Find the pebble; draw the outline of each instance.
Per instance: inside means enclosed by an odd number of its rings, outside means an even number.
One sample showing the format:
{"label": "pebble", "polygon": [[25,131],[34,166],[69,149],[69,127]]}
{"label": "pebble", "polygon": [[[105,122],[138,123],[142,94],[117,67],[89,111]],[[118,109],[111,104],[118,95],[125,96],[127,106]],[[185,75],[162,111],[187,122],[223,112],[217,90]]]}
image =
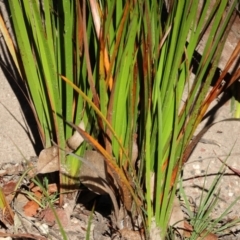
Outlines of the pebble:
{"label": "pebble", "polygon": [[231,197],[235,194],[233,192],[229,192],[228,195],[229,196]]}
{"label": "pebble", "polygon": [[200,165],[198,164],[194,164],[192,165],[193,169],[198,170],[196,169],[200,169]]}
{"label": "pebble", "polygon": [[195,169],[195,174],[200,175],[201,174],[201,170],[197,169],[196,171]]}

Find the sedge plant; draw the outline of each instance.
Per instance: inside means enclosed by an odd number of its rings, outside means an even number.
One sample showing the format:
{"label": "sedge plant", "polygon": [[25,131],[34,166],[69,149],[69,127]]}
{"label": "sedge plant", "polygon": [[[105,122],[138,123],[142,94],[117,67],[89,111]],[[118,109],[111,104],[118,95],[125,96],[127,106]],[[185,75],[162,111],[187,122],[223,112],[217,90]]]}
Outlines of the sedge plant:
{"label": "sedge plant", "polygon": [[[207,192],[203,190],[200,195],[199,203],[196,209],[192,209],[191,204],[190,204],[184,188],[182,179],[180,180],[179,189],[179,194],[183,200],[186,210],[187,219],[192,227],[193,228],[188,239],[194,240],[195,239],[205,239],[205,237],[210,239],[209,234],[216,234],[221,235],[226,234],[227,230],[231,230],[231,228],[239,224],[239,219],[234,219],[226,221],[228,215],[232,210],[232,208],[240,198],[239,196],[231,202],[227,208],[220,212],[217,217],[213,218],[212,214],[217,207],[217,205],[221,200],[220,194],[221,192],[220,184],[223,177],[226,171],[226,167],[225,165],[228,159],[229,153],[219,169],[216,175],[213,179]],[[205,189],[207,178],[207,173],[204,178],[204,182],[202,188]]]}
{"label": "sedge plant", "polygon": [[[78,12],[80,8],[78,1],[63,1],[59,4],[55,5],[53,1],[8,1],[17,46],[11,45],[10,51],[22,79],[26,85],[29,95],[26,97],[31,101],[30,105],[35,115],[39,132],[44,148],[52,147],[52,140],[56,141],[61,148],[65,148],[66,141],[72,134],[72,128],[67,125],[66,121],[74,122],[78,125],[80,121],[84,121],[85,126],[88,126],[88,118],[84,111],[84,101],[75,94],[72,88],[68,86],[61,80],[60,73],[65,75],[70,79],[78,86],[91,96],[91,92],[87,91],[87,82],[82,80],[87,78],[86,63],[83,58],[81,38],[79,30],[80,25],[80,21]],[[65,174],[60,174],[61,192],[68,191],[77,187],[79,182],[78,178],[80,162],[74,159],[70,156],[66,157],[63,151],[59,151],[59,166]],[[84,149],[80,148],[77,151],[79,155]],[[7,44],[12,43],[8,34],[9,38]],[[44,17],[41,11],[44,6]]]}
{"label": "sedge plant", "polygon": [[[8,1],[16,43],[15,47],[8,33],[4,35],[10,53],[28,90],[30,102],[36,117],[40,134],[45,148],[52,146],[52,140],[56,141],[60,149],[64,149],[67,140],[72,135],[74,127],[84,138],[86,142],[76,150],[74,154],[81,155],[91,145],[104,156],[108,173],[114,180],[116,195],[120,194],[120,201],[130,216],[140,215],[144,224],[146,237],[152,238],[149,230],[154,221],[163,239],[166,234],[179,174],[190,153],[188,146],[195,130],[213,99],[205,101],[218,64],[227,34],[229,30],[228,24],[238,1],[214,1],[207,0],[197,4],[194,0],[178,1],[151,0],[145,1],[118,0],[109,1],[86,0],[80,1],[76,0],[55,2],[50,0],[36,1],[24,0]],[[64,151],[59,151],[59,163],[61,198],[64,192],[76,186],[81,163],[72,154],[66,155]],[[195,54],[200,42],[207,30],[208,32],[200,61],[195,62]],[[84,121],[85,130],[76,126]],[[183,103],[184,91],[186,96]]]}

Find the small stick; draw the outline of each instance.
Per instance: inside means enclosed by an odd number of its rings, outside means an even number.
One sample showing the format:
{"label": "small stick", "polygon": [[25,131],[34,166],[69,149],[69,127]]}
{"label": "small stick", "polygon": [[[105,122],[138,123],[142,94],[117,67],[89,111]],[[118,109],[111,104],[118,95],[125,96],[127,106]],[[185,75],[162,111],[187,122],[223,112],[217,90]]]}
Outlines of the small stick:
{"label": "small stick", "polygon": [[[239,176],[240,178],[240,170],[237,169],[232,167],[227,164],[222,160],[221,159],[220,157],[217,157],[223,164],[233,172]],[[216,155],[215,151],[214,152]]]}

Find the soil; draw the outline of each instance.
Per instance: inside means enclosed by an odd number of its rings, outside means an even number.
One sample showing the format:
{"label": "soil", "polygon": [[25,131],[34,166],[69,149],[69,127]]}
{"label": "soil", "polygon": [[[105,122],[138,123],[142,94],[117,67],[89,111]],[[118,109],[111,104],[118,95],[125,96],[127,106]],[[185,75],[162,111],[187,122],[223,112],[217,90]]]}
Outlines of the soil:
{"label": "soil", "polygon": [[[230,203],[240,196],[240,168],[239,164],[240,152],[240,122],[226,122],[215,124],[204,136],[208,141],[198,143],[198,144],[184,168],[183,175],[183,182],[187,195],[198,205],[202,193],[208,190],[214,177],[218,174],[222,164],[221,160],[227,160],[227,164],[236,170],[234,171],[228,168],[223,176],[220,180],[220,199],[217,206],[212,212],[212,218],[217,216],[230,205]],[[0,70],[0,84],[1,88],[0,95],[0,177],[2,170],[7,170],[9,174],[3,178],[1,176],[1,183],[15,182],[15,175],[20,174],[23,170],[21,163],[25,159],[30,159],[39,154],[40,149],[42,148],[40,140],[36,139],[36,125],[30,109],[22,93],[13,81],[16,76],[10,76],[13,73],[11,69],[6,69],[2,67]],[[88,222],[88,218],[91,214],[90,210],[84,207],[83,203],[78,203],[74,210],[71,225],[68,229],[71,239],[84,239],[87,230]],[[213,102],[207,114],[208,118],[202,122],[196,132],[201,130],[209,119],[215,122],[232,117],[231,106],[230,93],[228,92]],[[39,216],[33,222],[31,217],[26,217],[23,221],[21,228],[27,228],[27,233],[37,234],[43,230],[44,222],[48,216],[47,228],[54,239],[60,239],[57,224],[51,222],[53,217],[47,210],[44,216]],[[94,212],[93,219],[92,232],[94,239],[111,239],[107,236],[111,234],[117,238],[119,233],[109,227],[111,223],[105,215],[110,213],[107,211],[99,213],[100,210]],[[240,17],[238,16],[234,23],[225,45],[219,66],[222,70],[231,54],[240,39]],[[240,239],[240,226],[236,225],[232,231],[226,231],[225,235],[220,239]],[[234,205],[226,220],[233,219],[240,219],[240,199]],[[109,209],[109,201],[106,196],[102,196],[99,200],[100,204],[97,209]],[[24,198],[18,201],[18,205],[15,210],[22,214],[21,210],[16,210],[22,204],[26,204]],[[59,210],[58,213],[62,220],[65,218],[65,213]],[[24,116],[29,116],[27,122]],[[1,47],[1,56],[4,51]],[[19,235],[19,239],[25,237]],[[7,57],[4,62],[8,62]],[[235,84],[235,88],[240,87]],[[138,239],[136,235],[133,239]],[[1,237],[0,233],[0,239],[6,239]],[[24,236],[30,238],[32,236]]]}

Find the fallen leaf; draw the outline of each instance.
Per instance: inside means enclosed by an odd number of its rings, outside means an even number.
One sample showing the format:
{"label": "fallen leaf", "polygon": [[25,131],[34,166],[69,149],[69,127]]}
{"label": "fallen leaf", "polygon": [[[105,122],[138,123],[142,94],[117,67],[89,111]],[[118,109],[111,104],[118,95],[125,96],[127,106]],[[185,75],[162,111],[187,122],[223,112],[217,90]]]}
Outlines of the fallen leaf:
{"label": "fallen leaf", "polygon": [[[56,218],[54,213],[52,209],[48,208],[42,211],[40,216],[45,223],[50,226],[53,226],[56,222]],[[70,218],[67,217],[67,212],[66,214],[65,209],[59,208],[55,209],[54,209],[57,216],[62,225],[65,229],[69,226],[70,222]]]}
{"label": "fallen leaf", "polygon": [[41,200],[43,196],[42,192],[38,191],[36,191],[35,190],[34,195],[37,200]]}
{"label": "fallen leaf", "polygon": [[[58,155],[59,149],[57,146],[51,146],[51,147],[44,149],[40,152],[37,163],[37,173],[42,173],[40,174],[48,173],[52,172],[59,171],[59,159]],[[66,150],[71,152],[79,147],[83,141],[83,139],[81,135],[76,131],[75,131],[73,135],[67,141],[68,148],[67,146],[66,149]],[[83,129],[85,129],[83,121],[79,123],[81,124],[77,125]]]}
{"label": "fallen leaf", "polygon": [[106,164],[102,155],[96,151],[92,151],[88,150],[89,151],[86,151],[83,157],[86,161],[86,163],[83,163],[80,170],[80,181],[87,187],[94,192],[98,194],[106,194],[106,192],[103,181],[107,182],[106,168]]}
{"label": "fallen leaf", "polygon": [[[207,233],[207,234],[205,237],[206,231],[207,230],[204,230],[197,239],[198,240],[199,240],[203,239],[203,235],[204,236],[204,240],[216,240],[218,239],[217,235],[216,235],[212,233]],[[193,232],[193,227],[186,221],[184,221],[184,232],[183,234],[185,238],[190,238],[191,236],[192,230]]]}
{"label": "fallen leaf", "polygon": [[53,146],[42,150],[40,153],[37,164],[37,173],[42,173],[40,174],[48,173],[52,172],[59,171],[58,156],[58,148],[57,146]]}
{"label": "fallen leaf", "polygon": [[[211,233],[208,233],[204,238],[206,240],[217,240],[218,238],[215,234]],[[196,240],[201,240],[202,238],[203,237],[200,237]]]}
{"label": "fallen leaf", "polygon": [[9,182],[5,184],[4,183],[3,190],[3,191],[5,195],[6,196],[14,192],[15,188],[16,188],[17,182],[11,181]]}
{"label": "fallen leaf", "polygon": [[[126,175],[123,169],[119,167],[117,163],[114,160],[112,155],[107,152],[105,148],[94,138],[85,131],[84,130],[69,122],[67,123],[70,125],[79,132],[88,143],[89,143],[102,154],[107,165],[108,172],[113,178],[116,181],[119,188],[121,200],[124,205],[126,209],[126,210],[131,211],[132,203],[134,197],[136,203],[139,208],[141,204],[141,202],[136,195],[133,189],[129,180],[128,180]],[[125,155],[126,153],[124,149]]]}
{"label": "fallen leaf", "polygon": [[111,187],[113,183],[113,182],[109,183],[108,181],[108,177],[106,167],[106,163],[104,159],[103,155],[96,151],[88,150],[83,157],[84,161],[81,167],[80,172],[80,181],[88,188],[95,193],[103,195],[108,194],[109,194],[110,197],[112,201],[114,208],[116,219],[118,218],[119,210],[118,204],[115,193],[114,192]]}
{"label": "fallen leaf", "polygon": [[50,194],[58,192],[58,188],[56,183],[52,183],[54,184],[48,184],[48,193]]}
{"label": "fallen leaf", "polygon": [[41,191],[39,186],[32,186],[34,187],[29,186],[29,190],[30,188],[33,193],[34,193],[38,191]]}
{"label": "fallen leaf", "polygon": [[184,233],[183,233],[185,238],[190,238],[191,237],[191,233],[193,230],[192,226],[186,221],[184,221]]}
{"label": "fallen leaf", "polygon": [[29,189],[34,189],[34,188],[36,185],[32,182],[30,182],[29,187]]}
{"label": "fallen leaf", "polygon": [[38,211],[39,205],[34,201],[30,200],[23,208],[24,212],[26,216],[31,217],[37,214],[37,209]]}
{"label": "fallen leaf", "polygon": [[[48,184],[48,193],[56,193],[58,190],[56,183],[51,183],[53,184]],[[42,192],[42,190],[39,186],[35,186],[31,188],[30,188],[32,192]]]}
{"label": "fallen leaf", "polygon": [[17,163],[18,164],[9,164],[2,170],[6,170],[8,172],[5,174],[12,176],[18,175],[20,171],[21,172],[22,171],[22,167],[21,165]]}
{"label": "fallen leaf", "polygon": [[21,194],[21,192],[18,194],[17,194],[16,198],[14,200],[14,208],[19,212],[22,214],[23,214],[23,208],[27,203],[30,200],[25,196],[27,195]]}
{"label": "fallen leaf", "polygon": [[142,237],[139,231],[135,231],[124,228],[125,229],[123,229],[119,231],[121,234],[121,239],[132,240],[141,240],[143,239],[143,235]]}

